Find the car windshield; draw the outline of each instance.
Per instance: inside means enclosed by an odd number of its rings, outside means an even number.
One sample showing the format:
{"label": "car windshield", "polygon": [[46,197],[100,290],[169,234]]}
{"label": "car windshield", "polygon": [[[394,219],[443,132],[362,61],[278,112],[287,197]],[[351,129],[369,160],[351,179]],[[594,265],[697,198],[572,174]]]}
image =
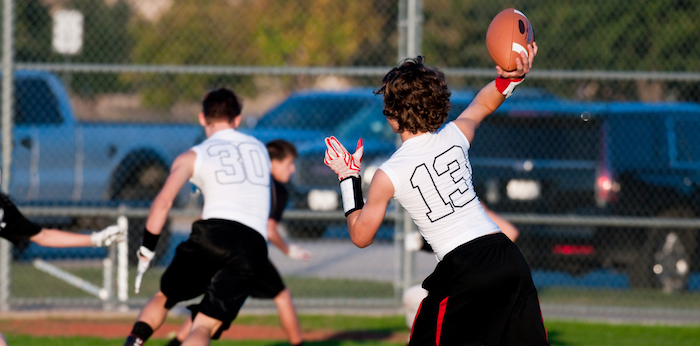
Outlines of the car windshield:
{"label": "car windshield", "polygon": [[335,132],[339,138],[348,138],[346,137],[380,140],[394,140],[396,135],[392,130],[387,121],[383,113],[383,109],[380,103],[379,105],[369,106],[362,109],[354,116],[338,126]]}
{"label": "car windshield", "polygon": [[359,111],[360,109],[378,101],[370,94],[367,96],[349,95],[341,96],[330,95],[302,97],[291,98],[279,105],[261,118],[255,127],[282,129],[304,129],[331,130],[338,124]]}

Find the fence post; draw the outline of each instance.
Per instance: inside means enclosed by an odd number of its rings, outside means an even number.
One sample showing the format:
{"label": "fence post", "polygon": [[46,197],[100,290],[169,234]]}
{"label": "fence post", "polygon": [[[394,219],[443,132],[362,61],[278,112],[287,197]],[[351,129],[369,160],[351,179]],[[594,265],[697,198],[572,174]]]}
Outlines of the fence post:
{"label": "fence post", "polygon": [[[128,307],[126,303],[128,299],[128,244],[129,240],[128,235],[126,240],[117,244],[117,296],[119,303],[118,310],[128,310]],[[128,218],[122,214],[118,217],[117,221],[118,227],[128,229]],[[121,212],[123,213],[123,208],[121,208]]]}
{"label": "fence post", "polygon": [[421,53],[422,35],[422,0],[399,0],[399,18],[398,22],[399,30],[399,44],[398,61],[411,57],[415,57]]}
{"label": "fence post", "polygon": [[[10,171],[12,159],[12,122],[13,106],[12,102],[13,88],[13,62],[14,8],[14,0],[3,0],[2,29],[3,33],[2,56],[2,128],[1,132],[2,140],[2,162],[1,173],[2,180],[0,187],[3,193],[9,193]],[[0,311],[4,311],[9,310],[9,306],[11,275],[11,268],[10,266],[12,245],[7,241],[0,238]]]}

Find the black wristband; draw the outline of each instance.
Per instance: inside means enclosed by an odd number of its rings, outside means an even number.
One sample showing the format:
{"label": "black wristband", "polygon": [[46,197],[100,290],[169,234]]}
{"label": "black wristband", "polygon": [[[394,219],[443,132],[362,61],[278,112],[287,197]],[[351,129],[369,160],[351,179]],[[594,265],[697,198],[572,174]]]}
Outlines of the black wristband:
{"label": "black wristband", "polygon": [[351,176],[345,178],[340,181],[341,195],[342,202],[346,217],[351,213],[362,208],[364,203],[361,186],[361,177]]}
{"label": "black wristband", "polygon": [[157,235],[152,233],[145,228],[144,229],[144,233],[143,238],[142,245],[152,251],[155,251],[156,246],[160,236],[160,234]]}

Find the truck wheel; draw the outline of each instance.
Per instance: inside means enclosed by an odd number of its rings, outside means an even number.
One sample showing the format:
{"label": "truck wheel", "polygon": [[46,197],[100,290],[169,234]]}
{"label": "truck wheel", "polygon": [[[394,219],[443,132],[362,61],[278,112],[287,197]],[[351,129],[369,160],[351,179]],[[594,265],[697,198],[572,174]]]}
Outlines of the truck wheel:
{"label": "truck wheel", "polygon": [[115,198],[119,200],[145,200],[150,202],[159,192],[168,176],[168,170],[160,164],[154,163],[149,164],[135,169],[131,171],[130,176],[126,179],[126,183],[117,190]]}
{"label": "truck wheel", "polygon": [[[649,230],[648,237],[641,250],[630,275],[631,282],[634,287],[651,287],[660,288],[666,293],[672,293],[685,290],[691,269],[691,256],[697,249],[698,240],[696,230],[654,228]],[[696,216],[691,208],[684,206],[678,206],[665,210],[657,216],[661,218],[690,218]]]}

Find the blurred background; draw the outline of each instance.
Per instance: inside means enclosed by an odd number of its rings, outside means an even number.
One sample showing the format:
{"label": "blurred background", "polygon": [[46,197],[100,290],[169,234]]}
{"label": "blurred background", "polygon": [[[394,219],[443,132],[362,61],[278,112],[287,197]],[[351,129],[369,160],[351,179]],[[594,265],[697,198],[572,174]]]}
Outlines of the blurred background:
{"label": "blurred background", "polygon": [[[10,0],[3,2],[2,49],[2,187],[32,220],[44,226],[86,233],[114,223],[119,214],[129,218],[129,248],[49,249],[30,244],[13,247],[3,240],[0,249],[0,309],[79,308],[136,309],[158,289],[159,277],[200,212],[201,198],[190,186],[183,187],[158,248],[155,267],[147,273],[141,294],[133,295],[134,260],[150,202],[162,185],[175,156],[206,138],[196,120],[204,92],[224,86],[234,89],[244,101],[242,130],[266,142],[280,137],[294,143],[298,151],[297,170],[287,188],[291,196],[281,225],[286,239],[313,252],[311,261],[294,261],[272,247],[270,253],[301,308],[398,308],[403,290],[422,281],[438,263],[430,253],[405,251],[403,238],[417,229],[399,206],[391,206],[373,246],[357,250],[348,238],[335,175],[323,165],[324,137],[333,134],[348,146],[364,138],[363,180],[367,185],[377,168],[400,144],[383,118],[381,97],[373,96],[385,73],[404,58],[425,55],[428,63],[445,71],[452,94],[451,120],[467,107],[478,90],[497,75],[484,43],[488,23],[499,11],[512,6],[524,12],[532,23],[540,50],[533,71],[511,98],[479,127],[470,152],[474,186],[483,203],[519,228],[517,242],[530,264],[545,316],[595,316],[655,320],[700,320],[700,136],[700,43],[697,39],[700,5],[694,1],[665,0],[607,1],[394,0],[356,1],[191,0]],[[252,301],[247,306],[272,306],[270,302]]]}

